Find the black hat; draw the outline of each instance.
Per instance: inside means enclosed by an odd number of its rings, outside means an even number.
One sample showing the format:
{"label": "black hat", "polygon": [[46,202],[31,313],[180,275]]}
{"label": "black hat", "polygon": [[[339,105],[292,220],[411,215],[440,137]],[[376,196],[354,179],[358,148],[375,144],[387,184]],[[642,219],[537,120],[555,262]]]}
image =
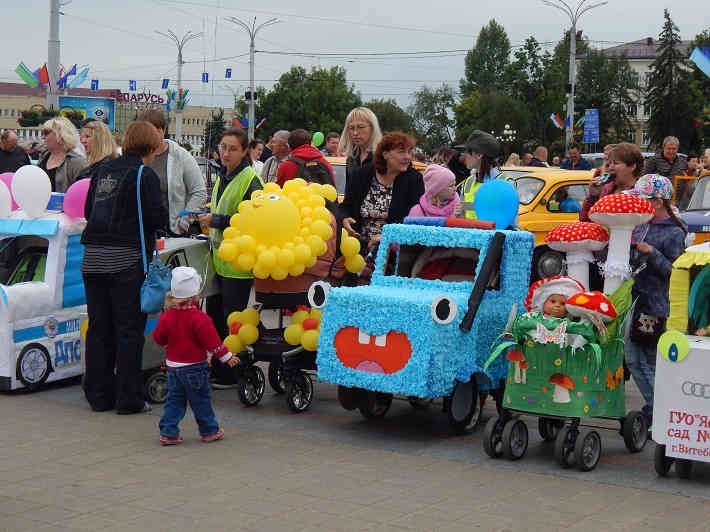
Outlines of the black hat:
{"label": "black hat", "polygon": [[469,136],[465,144],[461,145],[455,146],[456,149],[464,150],[483,154],[491,158],[494,158],[500,154],[500,144],[493,135],[480,130],[474,130]]}

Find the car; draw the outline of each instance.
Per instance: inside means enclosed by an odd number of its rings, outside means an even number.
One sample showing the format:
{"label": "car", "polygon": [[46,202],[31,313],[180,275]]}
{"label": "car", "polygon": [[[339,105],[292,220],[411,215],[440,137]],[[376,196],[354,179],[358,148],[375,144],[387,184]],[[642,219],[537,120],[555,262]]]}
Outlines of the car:
{"label": "car", "polygon": [[695,185],[686,210],[680,214],[681,220],[687,225],[689,233],[695,234],[693,244],[698,244],[706,242],[710,239],[710,172],[705,172],[695,181]]}
{"label": "car", "polygon": [[[346,177],[346,157],[340,157],[328,156],[324,158],[332,165],[335,176],[335,184],[339,199],[341,203],[345,193]],[[413,161],[412,166],[418,171],[422,172],[426,169],[427,165],[417,161]]]}
{"label": "car", "polygon": [[512,183],[518,191],[520,204],[518,214],[518,225],[520,229],[533,233],[535,237],[535,248],[532,267],[531,280],[533,281],[561,274],[564,267],[564,254],[550,249],[545,242],[546,235],[559,224],[579,221],[579,212],[587,195],[589,185],[593,175],[593,171],[576,171],[553,168],[529,167],[502,167],[500,177]]}

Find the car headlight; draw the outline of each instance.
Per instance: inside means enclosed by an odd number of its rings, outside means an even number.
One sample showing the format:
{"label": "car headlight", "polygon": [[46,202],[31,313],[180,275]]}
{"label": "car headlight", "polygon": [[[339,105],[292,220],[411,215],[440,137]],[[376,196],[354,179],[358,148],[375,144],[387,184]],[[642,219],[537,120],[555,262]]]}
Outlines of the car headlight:
{"label": "car headlight", "polygon": [[444,325],[452,322],[457,317],[457,306],[454,300],[448,296],[439,296],[431,303],[431,314],[433,319],[436,323]]}
{"label": "car headlight", "polygon": [[329,284],[323,281],[316,281],[309,287],[307,296],[309,304],[313,308],[320,309],[325,306],[330,288]]}

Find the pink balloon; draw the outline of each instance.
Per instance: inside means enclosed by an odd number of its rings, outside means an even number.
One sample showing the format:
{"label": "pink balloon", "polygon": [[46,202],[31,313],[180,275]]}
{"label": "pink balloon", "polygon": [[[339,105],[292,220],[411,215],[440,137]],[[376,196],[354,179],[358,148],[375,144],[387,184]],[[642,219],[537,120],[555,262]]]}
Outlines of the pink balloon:
{"label": "pink balloon", "polygon": [[11,185],[14,174],[13,172],[8,172],[0,174],[0,181],[4,182],[7,186],[8,190],[10,191],[10,195],[12,200],[12,205],[11,207],[12,211],[19,209],[19,205],[15,201],[12,195],[12,189]]}
{"label": "pink balloon", "polygon": [[91,180],[89,177],[84,179],[81,179],[72,184],[67,191],[64,198],[63,209],[65,213],[71,218],[75,219],[84,217],[85,208],[85,204]]}

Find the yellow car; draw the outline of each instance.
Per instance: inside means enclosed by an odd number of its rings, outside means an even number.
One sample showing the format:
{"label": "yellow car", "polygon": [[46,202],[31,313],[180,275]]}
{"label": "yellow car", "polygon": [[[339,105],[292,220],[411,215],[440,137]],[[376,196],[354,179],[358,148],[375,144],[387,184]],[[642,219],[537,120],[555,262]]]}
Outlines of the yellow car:
{"label": "yellow car", "polygon": [[532,232],[535,236],[535,248],[532,269],[532,279],[535,280],[561,274],[564,263],[564,254],[550,249],[545,245],[545,238],[549,232],[560,224],[579,221],[579,214],[593,175],[593,171],[576,171],[553,168],[527,167],[503,167],[501,177],[511,182],[517,189],[520,202],[518,220],[520,229]]}

